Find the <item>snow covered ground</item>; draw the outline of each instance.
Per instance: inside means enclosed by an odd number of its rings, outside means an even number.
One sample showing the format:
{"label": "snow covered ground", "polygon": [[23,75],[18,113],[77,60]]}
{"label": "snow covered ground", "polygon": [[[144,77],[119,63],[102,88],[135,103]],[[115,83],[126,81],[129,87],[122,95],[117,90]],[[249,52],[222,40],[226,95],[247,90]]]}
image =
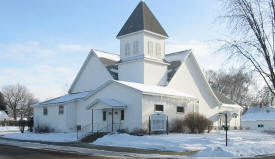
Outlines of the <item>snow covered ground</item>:
{"label": "snow covered ground", "polygon": [[77,134],[75,133],[45,133],[41,134],[35,133],[26,132],[24,133],[10,133],[3,136],[1,137],[6,138],[21,140],[39,141],[52,142],[70,142],[77,141]]}
{"label": "snow covered ground", "polygon": [[100,145],[113,146],[128,147],[146,149],[152,149],[164,151],[172,151],[181,152],[189,150],[202,150],[193,156],[196,157],[246,157],[258,155],[269,154],[275,153],[275,135],[271,135],[253,131],[232,131],[234,130],[228,132],[228,136],[229,142],[228,147],[225,147],[225,132],[223,131],[214,132],[209,134],[171,134],[167,135],[137,136],[133,136],[126,134],[120,134],[108,135],[101,138],[91,144]]}
{"label": "snow covered ground", "polygon": [[4,132],[15,131],[19,131],[19,127],[17,126],[0,126],[0,132]]}

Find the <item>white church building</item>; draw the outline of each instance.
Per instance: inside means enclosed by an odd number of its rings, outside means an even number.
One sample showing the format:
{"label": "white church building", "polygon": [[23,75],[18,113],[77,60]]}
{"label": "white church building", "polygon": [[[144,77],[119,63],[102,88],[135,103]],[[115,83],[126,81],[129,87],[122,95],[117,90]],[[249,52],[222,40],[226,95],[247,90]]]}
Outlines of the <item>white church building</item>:
{"label": "white church building", "polygon": [[73,82],[67,94],[63,96],[33,105],[34,109],[34,123],[35,127],[41,127],[46,126],[51,128],[58,132],[69,132],[76,131],[77,125],[82,131],[89,132],[95,132],[100,131],[109,132],[116,131],[120,129],[127,129],[131,131],[135,129],[148,129],[149,121],[149,117],[154,114],[161,114],[167,116],[170,122],[176,119],[183,119],[185,115],[191,112],[197,112],[204,115],[213,121],[214,126],[219,126],[223,125],[223,115],[220,113],[228,113],[233,114],[234,118],[229,121],[230,126],[236,127],[240,127],[240,119],[241,107],[213,91],[209,85],[192,51],[188,50],[167,54],[165,52],[165,41],[168,37],[168,35],[145,3],[141,1],[126,22],[118,34],[116,39],[120,40],[120,54],[114,54],[93,49],[89,53],[85,61]]}

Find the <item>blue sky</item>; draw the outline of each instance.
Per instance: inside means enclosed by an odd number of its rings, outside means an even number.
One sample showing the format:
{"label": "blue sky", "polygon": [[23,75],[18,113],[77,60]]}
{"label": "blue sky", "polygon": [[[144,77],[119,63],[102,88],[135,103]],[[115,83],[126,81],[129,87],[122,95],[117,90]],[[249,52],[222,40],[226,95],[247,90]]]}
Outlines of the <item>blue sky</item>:
{"label": "blue sky", "polygon": [[[64,89],[70,85],[89,52],[91,48],[115,53],[119,53],[119,42],[115,37],[140,0],[83,0],[79,1],[73,0],[11,0],[7,1],[0,1],[0,88],[8,84],[13,84],[20,83],[26,86],[41,100],[50,98],[64,94]],[[216,18],[222,14],[221,6],[218,0],[144,0],[162,25],[170,37],[166,42],[166,53],[188,49],[193,49],[199,62],[204,69],[219,69],[225,60],[224,56],[213,54],[218,45],[212,40],[222,39],[226,37],[224,26],[215,22]]]}

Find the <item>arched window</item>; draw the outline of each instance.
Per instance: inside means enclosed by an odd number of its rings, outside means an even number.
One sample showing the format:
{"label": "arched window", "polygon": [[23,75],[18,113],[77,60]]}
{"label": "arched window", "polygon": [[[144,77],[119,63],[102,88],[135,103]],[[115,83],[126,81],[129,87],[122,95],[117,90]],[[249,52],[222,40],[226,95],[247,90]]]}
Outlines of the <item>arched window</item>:
{"label": "arched window", "polygon": [[138,54],[139,50],[139,42],[138,41],[134,41],[133,48],[133,54]]}
{"label": "arched window", "polygon": [[125,46],[125,56],[129,56],[130,54],[130,43],[126,43]]}
{"label": "arched window", "polygon": [[156,45],[156,55],[157,57],[161,57],[161,46],[158,42]]}
{"label": "arched window", "polygon": [[148,55],[152,56],[153,54],[153,42],[152,41],[148,41]]}

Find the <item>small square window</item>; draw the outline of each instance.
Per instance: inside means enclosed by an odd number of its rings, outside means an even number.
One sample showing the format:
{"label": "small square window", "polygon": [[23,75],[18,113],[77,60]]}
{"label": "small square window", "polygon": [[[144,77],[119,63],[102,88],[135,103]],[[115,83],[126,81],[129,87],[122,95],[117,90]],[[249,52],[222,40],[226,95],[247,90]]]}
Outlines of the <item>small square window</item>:
{"label": "small square window", "polygon": [[45,106],[45,108],[43,108],[43,114],[44,116],[48,115],[48,110]]}
{"label": "small square window", "polygon": [[62,115],[64,114],[64,105],[60,105],[59,108],[59,114]]}
{"label": "small square window", "polygon": [[106,111],[103,111],[103,121],[106,121]]}
{"label": "small square window", "polygon": [[157,105],[159,104],[155,105],[155,111],[162,111],[163,113],[164,107],[163,105]]}
{"label": "small square window", "polygon": [[178,106],[177,108],[177,112],[180,113],[184,113],[184,107],[182,106]]}

